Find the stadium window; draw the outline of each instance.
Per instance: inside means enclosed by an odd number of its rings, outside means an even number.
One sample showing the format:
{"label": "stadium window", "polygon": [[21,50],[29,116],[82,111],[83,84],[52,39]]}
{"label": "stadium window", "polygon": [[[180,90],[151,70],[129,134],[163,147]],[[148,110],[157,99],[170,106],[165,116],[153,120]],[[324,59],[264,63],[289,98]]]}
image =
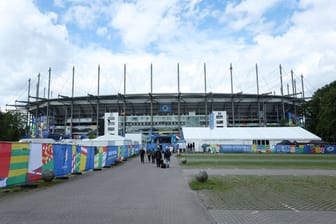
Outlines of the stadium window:
{"label": "stadium window", "polygon": [[269,145],[269,140],[266,140],[266,145]]}
{"label": "stadium window", "polygon": [[256,145],[257,141],[255,140],[253,140],[253,144]]}
{"label": "stadium window", "polygon": [[262,145],[265,145],[265,140],[262,140]]}

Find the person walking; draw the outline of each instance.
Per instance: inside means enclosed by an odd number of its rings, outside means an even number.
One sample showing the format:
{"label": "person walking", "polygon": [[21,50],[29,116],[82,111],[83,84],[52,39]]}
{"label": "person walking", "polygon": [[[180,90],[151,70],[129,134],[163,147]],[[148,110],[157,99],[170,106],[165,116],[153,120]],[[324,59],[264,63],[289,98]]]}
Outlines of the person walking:
{"label": "person walking", "polygon": [[159,169],[160,168],[162,157],[161,149],[157,149],[155,152],[156,165]]}
{"label": "person walking", "polygon": [[171,152],[169,148],[167,147],[164,153],[164,159],[166,167],[167,168],[169,168],[170,162]]}
{"label": "person walking", "polygon": [[142,148],[140,150],[140,155],[141,163],[144,163],[145,150]]}
{"label": "person walking", "polygon": [[147,153],[148,163],[150,163],[152,157],[152,153],[151,149],[147,149]]}
{"label": "person walking", "polygon": [[152,164],[155,164],[156,161],[154,149],[151,153],[151,158],[152,156],[151,160],[152,158]]}

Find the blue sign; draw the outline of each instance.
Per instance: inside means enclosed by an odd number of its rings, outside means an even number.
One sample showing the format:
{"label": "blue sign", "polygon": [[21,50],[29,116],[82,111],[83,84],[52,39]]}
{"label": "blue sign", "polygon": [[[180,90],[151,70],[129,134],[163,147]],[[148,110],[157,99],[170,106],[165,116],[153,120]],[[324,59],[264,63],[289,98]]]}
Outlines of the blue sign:
{"label": "blue sign", "polygon": [[210,124],[210,129],[214,129],[214,114],[212,111],[210,114],[210,123],[209,126]]}
{"label": "blue sign", "polygon": [[167,113],[171,112],[172,109],[172,105],[170,104],[160,104],[160,112],[165,113]]}
{"label": "blue sign", "polygon": [[54,170],[55,177],[56,176],[63,176],[71,173],[72,163],[72,147],[71,145],[55,144],[53,146]]}
{"label": "blue sign", "polygon": [[327,154],[334,153],[336,153],[336,145],[325,145],[325,151],[323,151]]}

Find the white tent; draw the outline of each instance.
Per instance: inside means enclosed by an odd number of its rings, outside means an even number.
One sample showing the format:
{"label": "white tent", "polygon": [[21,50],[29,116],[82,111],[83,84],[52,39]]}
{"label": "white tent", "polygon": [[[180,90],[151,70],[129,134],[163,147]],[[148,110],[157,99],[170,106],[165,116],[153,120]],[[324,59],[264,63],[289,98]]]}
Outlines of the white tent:
{"label": "white tent", "polygon": [[102,135],[104,136],[100,136],[94,139],[84,139],[78,142],[77,143],[77,144],[85,146],[110,146],[127,145],[131,145],[132,143],[133,142],[129,139],[126,139],[125,137],[114,135]]}
{"label": "white tent", "polygon": [[215,129],[205,128],[183,127],[183,136],[187,143],[195,143],[195,150],[200,152],[202,144],[252,144],[254,140],[261,140],[268,141],[270,145],[274,145],[282,141],[287,140],[291,142],[300,142],[321,141],[321,138],[310,132],[300,127],[243,127],[223,128],[219,128]]}

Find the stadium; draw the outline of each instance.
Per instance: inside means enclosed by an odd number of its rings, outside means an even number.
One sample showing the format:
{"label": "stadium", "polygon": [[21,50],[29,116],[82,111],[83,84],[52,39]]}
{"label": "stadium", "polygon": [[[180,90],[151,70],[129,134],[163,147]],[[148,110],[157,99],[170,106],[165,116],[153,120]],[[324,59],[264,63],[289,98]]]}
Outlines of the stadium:
{"label": "stadium", "polygon": [[[125,135],[125,133],[162,134],[162,133],[179,134],[182,127],[209,127],[211,112],[218,111],[223,112],[227,115],[226,127],[270,127],[298,125],[304,120],[302,115],[298,116],[298,109],[304,102],[304,94],[295,92],[293,87],[293,93],[283,94],[282,82],[280,83],[281,95],[276,95],[272,92],[261,94],[229,93],[216,93],[210,92],[186,93],[178,91],[174,93],[152,93],[152,83],[150,93],[136,94],[128,94],[124,85],[124,94],[106,95],[99,95],[99,89],[97,95],[91,95],[71,97],[59,95],[55,98],[49,98],[49,88],[48,92],[48,98],[32,97],[28,92],[28,101],[23,101],[24,105],[14,105],[18,108],[24,108],[27,112],[27,123],[30,131],[29,135],[33,137],[44,137],[49,134],[71,135],[74,139],[80,136],[93,134],[97,136],[106,134],[106,116],[113,115],[114,134]],[[206,91],[206,76],[204,83]],[[302,92],[304,92],[302,79]],[[178,80],[178,90],[180,89]],[[298,97],[299,93],[302,97]]]}

